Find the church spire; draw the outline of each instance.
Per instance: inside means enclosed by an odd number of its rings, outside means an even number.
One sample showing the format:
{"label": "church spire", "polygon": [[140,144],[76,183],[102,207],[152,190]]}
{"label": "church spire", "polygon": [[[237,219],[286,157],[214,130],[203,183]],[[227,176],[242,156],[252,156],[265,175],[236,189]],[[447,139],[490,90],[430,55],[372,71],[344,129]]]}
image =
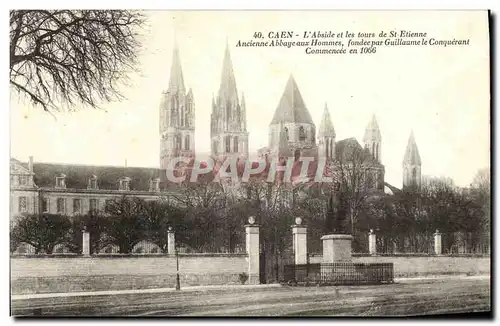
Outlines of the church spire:
{"label": "church spire", "polygon": [[293,75],[290,75],[279,103],[276,109],[270,125],[279,124],[280,122],[289,123],[301,123],[314,125],[312,119],[303,99]]}
{"label": "church spire", "polygon": [[219,98],[227,100],[237,98],[237,89],[236,84],[233,67],[230,54],[229,48],[229,44],[226,42],[226,48],[223,63],[221,78],[221,83],[219,91]]}
{"label": "church spire", "polygon": [[415,186],[419,187],[421,183],[421,159],[418,150],[414,135],[413,130],[412,130],[409,137],[403,161],[403,188],[415,187]]}
{"label": "church spire", "polygon": [[376,161],[381,162],[381,145],[382,139],[380,130],[374,113],[371,119],[366,128],[363,140],[365,148],[369,150],[373,157]]}
{"label": "church spire", "polygon": [[403,161],[403,165],[421,165],[421,160],[418,149],[415,139],[414,135],[413,130],[412,130],[409,137],[404,157]]}
{"label": "church spire", "polygon": [[330,137],[334,137],[336,136],[334,128],[329,112],[327,105],[327,103],[325,103],[324,111],[320,125],[319,132],[319,137],[327,136]]}
{"label": "church spire", "polygon": [[169,93],[177,93],[179,92],[184,95],[184,91],[185,91],[183,75],[180,61],[179,52],[177,44],[175,44],[173,54],[172,62],[171,66],[170,75],[169,90],[168,88]]}
{"label": "church spire", "polygon": [[371,119],[365,130],[365,133],[363,139],[364,142],[377,141],[381,141],[381,135],[379,127],[376,118],[375,114],[373,114]]}

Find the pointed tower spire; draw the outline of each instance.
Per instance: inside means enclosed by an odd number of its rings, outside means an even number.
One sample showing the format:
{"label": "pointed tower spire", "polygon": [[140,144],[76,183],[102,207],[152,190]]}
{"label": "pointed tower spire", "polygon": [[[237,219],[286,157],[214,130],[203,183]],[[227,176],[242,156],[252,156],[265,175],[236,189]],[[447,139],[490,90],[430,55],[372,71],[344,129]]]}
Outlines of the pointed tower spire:
{"label": "pointed tower spire", "polygon": [[325,106],[318,134],[319,143],[318,152],[319,156],[324,157],[330,160],[335,158],[335,139],[336,135],[331,119],[327,105],[325,102]]}
{"label": "pointed tower spire", "polygon": [[406,149],[403,161],[403,164],[416,165],[421,165],[421,160],[418,149],[415,139],[414,135],[413,130],[411,130]]}
{"label": "pointed tower spire", "polygon": [[314,125],[310,114],[306,106],[293,75],[290,75],[279,103],[270,125],[281,123],[279,122],[304,123]]}
{"label": "pointed tower spire", "polygon": [[237,89],[236,84],[233,67],[231,59],[229,47],[229,43],[226,43],[226,48],[223,63],[221,78],[221,83],[219,91],[219,98],[227,100],[237,98]]}
{"label": "pointed tower spire", "polygon": [[414,135],[413,130],[412,130],[409,137],[403,161],[403,188],[419,187],[421,183],[421,159],[418,150]]}
{"label": "pointed tower spire", "polygon": [[172,93],[180,93],[184,95],[185,90],[182,70],[180,62],[179,51],[176,43],[175,45],[173,55],[171,68],[170,73],[170,79],[168,92]]}
{"label": "pointed tower spire", "polygon": [[321,137],[325,136],[336,137],[335,131],[331,119],[327,105],[325,101],[325,106],[318,134],[320,138]]}
{"label": "pointed tower spire", "polygon": [[381,145],[382,139],[380,130],[374,113],[372,117],[365,130],[363,140],[365,148],[369,150],[375,160],[381,163]]}
{"label": "pointed tower spire", "polygon": [[369,141],[381,141],[381,135],[379,127],[376,118],[375,114],[373,114],[372,117],[365,130],[365,134],[364,135],[363,140],[365,143]]}

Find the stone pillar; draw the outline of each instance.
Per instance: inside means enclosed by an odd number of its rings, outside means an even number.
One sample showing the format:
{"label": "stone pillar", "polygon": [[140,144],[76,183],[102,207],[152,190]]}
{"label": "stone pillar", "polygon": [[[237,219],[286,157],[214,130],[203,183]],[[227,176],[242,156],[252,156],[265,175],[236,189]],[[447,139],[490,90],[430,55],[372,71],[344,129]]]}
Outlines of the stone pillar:
{"label": "stone pillar", "polygon": [[351,235],[345,234],[332,234],[330,235],[326,235],[321,238],[323,245],[323,252],[322,263],[348,262],[351,262],[352,256],[352,249],[351,245],[353,238]]}
{"label": "stone pillar", "polygon": [[369,233],[369,240],[368,238],[369,244],[369,251],[370,255],[375,255],[377,254],[376,245],[376,235],[372,229],[371,229]]}
{"label": "stone pillar", "polygon": [[441,255],[442,253],[442,234],[438,231],[440,230],[436,230],[436,233],[434,233],[434,250],[436,255]]}
{"label": "stone pillar", "polygon": [[170,226],[167,233],[167,253],[170,254],[175,254],[175,233]]}
{"label": "stone pillar", "polygon": [[247,255],[248,269],[247,273],[249,278],[248,279],[248,284],[260,284],[260,255],[259,232],[259,225],[255,224],[255,218],[250,216],[249,220],[249,224],[245,225],[246,237],[246,251]]}
{"label": "stone pillar", "polygon": [[300,217],[295,220],[296,224],[292,226],[293,240],[293,248],[295,259],[295,264],[307,264],[307,228],[305,225],[301,225],[302,220]]}
{"label": "stone pillar", "polygon": [[86,256],[90,255],[90,234],[85,229],[82,233],[82,254]]}

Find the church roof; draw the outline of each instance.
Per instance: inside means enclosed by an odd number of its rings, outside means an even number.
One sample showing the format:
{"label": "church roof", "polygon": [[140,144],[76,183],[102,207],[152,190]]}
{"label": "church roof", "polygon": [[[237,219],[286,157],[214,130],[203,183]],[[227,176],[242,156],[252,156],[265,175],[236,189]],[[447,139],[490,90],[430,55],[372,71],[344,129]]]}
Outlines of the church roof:
{"label": "church roof", "polygon": [[227,100],[237,99],[238,97],[236,82],[233,68],[232,61],[230,56],[229,45],[226,45],[225,55],[224,55],[222,71],[221,78],[221,82],[219,92],[218,94],[219,98]]}
{"label": "church roof", "polygon": [[288,81],[270,125],[281,123],[279,122],[304,123],[314,125],[310,114],[301,95],[293,75],[291,75]]}
{"label": "church roof", "polygon": [[380,141],[381,139],[381,135],[380,131],[375,115],[373,115],[372,118],[367,126],[365,130],[365,133],[363,139],[364,142],[372,140],[376,140]]}
{"label": "church roof", "polygon": [[[381,165],[370,153],[368,149],[364,149],[358,141],[353,137],[345,139],[336,142],[335,149],[337,159],[347,158],[348,160],[357,157],[363,161],[359,163],[370,163],[378,165]],[[359,154],[355,153],[356,150]]]}
{"label": "church roof", "polygon": [[319,130],[319,137],[325,136],[329,136],[334,137],[336,136],[335,132],[329,112],[326,102]]}
{"label": "church roof", "polygon": [[421,160],[416,142],[414,137],[413,130],[410,134],[404,157],[403,164],[404,165],[421,165]]}
{"label": "church roof", "polygon": [[183,75],[180,61],[179,52],[177,44],[174,49],[171,67],[170,74],[170,78],[168,91],[171,93],[178,93],[176,92],[184,93],[185,89]]}

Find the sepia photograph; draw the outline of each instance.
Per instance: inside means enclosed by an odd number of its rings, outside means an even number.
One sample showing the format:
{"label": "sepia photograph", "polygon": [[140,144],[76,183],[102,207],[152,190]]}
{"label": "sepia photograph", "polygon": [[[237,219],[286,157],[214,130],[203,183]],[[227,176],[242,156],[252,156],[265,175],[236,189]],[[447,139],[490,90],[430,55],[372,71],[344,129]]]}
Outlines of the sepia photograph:
{"label": "sepia photograph", "polygon": [[246,10],[141,10],[11,9],[10,20],[9,84],[10,158],[9,238],[10,242],[10,316],[17,317],[347,317],[492,316],[491,269],[492,236],[491,219],[491,16],[488,10]]}

